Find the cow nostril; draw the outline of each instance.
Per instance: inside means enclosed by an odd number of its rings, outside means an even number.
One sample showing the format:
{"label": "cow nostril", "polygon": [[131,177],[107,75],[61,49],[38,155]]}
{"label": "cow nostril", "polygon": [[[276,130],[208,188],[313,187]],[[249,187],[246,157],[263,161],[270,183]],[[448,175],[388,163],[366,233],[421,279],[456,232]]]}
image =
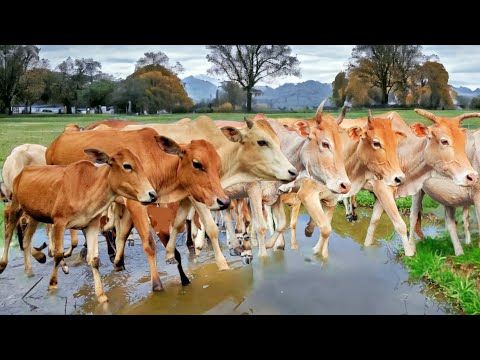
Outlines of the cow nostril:
{"label": "cow nostril", "polygon": [[402,182],[403,178],[401,177],[395,177],[395,179],[394,179],[397,184],[400,184]]}
{"label": "cow nostril", "polygon": [[296,176],[297,175],[297,171],[295,170],[288,170],[288,173],[293,176]]}
{"label": "cow nostril", "polygon": [[151,191],[151,192],[148,193],[149,196],[152,201],[152,202],[157,200],[157,196],[156,192]]}
{"label": "cow nostril", "polygon": [[467,177],[468,181],[473,181],[473,179],[471,175],[469,174],[465,177]]}
{"label": "cow nostril", "polygon": [[347,189],[347,185],[346,187],[345,183],[342,182],[340,185],[340,186],[343,190]]}

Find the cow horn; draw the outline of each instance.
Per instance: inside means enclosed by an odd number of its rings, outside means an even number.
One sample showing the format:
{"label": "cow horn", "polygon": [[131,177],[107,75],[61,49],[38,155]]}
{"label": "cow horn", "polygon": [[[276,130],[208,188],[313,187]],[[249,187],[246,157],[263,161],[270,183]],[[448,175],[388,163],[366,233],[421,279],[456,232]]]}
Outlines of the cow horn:
{"label": "cow horn", "polygon": [[368,111],[368,123],[370,124],[372,120],[372,114],[370,108]]}
{"label": "cow horn", "polygon": [[414,109],[415,112],[420,115],[430,120],[436,124],[438,119],[437,116],[427,111],[420,109]]}
{"label": "cow horn", "polygon": [[456,118],[459,122],[460,123],[465,119],[475,117],[480,117],[480,113],[466,113],[468,114],[464,114],[460,115],[457,117]]}
{"label": "cow horn", "polygon": [[346,113],[348,109],[348,107],[347,106],[343,106],[342,111],[339,117],[337,118],[336,122],[339,126],[341,124],[345,117]]}
{"label": "cow horn", "polygon": [[323,112],[323,108],[325,104],[327,101],[327,99],[324,99],[320,104],[318,108],[317,107],[316,115],[321,114]]}
{"label": "cow horn", "polygon": [[248,128],[251,129],[252,129],[253,125],[254,125],[253,121],[249,119],[248,119],[245,115],[244,120],[246,123]]}

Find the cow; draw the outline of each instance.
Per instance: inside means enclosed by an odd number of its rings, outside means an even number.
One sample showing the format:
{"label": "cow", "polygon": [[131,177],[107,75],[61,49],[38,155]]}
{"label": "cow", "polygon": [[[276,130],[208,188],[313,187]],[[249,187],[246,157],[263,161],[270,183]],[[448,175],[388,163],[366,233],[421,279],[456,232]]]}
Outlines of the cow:
{"label": "cow", "polygon": [[58,288],[58,266],[64,256],[63,238],[65,230],[71,228],[83,231],[88,245],[87,260],[92,269],[95,286],[95,293],[99,302],[103,303],[108,300],[103,290],[99,273],[98,236],[101,215],[113,202],[118,195],[146,204],[156,201],[157,195],[144,170],[141,161],[129,149],[122,149],[110,156],[98,149],[85,149],[85,154],[92,157],[97,164],[106,164],[99,167],[88,161],[80,161],[66,166],[32,165],[25,167],[15,179],[11,209],[6,223],[5,246],[4,253],[0,266],[0,274],[8,264],[8,251],[13,232],[23,212],[27,213],[31,218],[24,240],[25,271],[31,273],[30,254],[31,238],[38,222],[53,223],[54,249],[54,266],[49,283],[49,289]]}
{"label": "cow", "polygon": [[119,129],[123,128],[128,125],[134,125],[141,124],[141,122],[124,120],[118,119],[106,119],[104,120],[100,120],[91,124],[87,125],[83,130],[89,130],[98,129],[96,128],[100,127],[103,129],[107,128],[110,129]]}
{"label": "cow", "polygon": [[397,129],[402,129],[407,134],[407,139],[400,144],[397,152],[401,167],[408,176],[405,182],[396,188],[392,188],[381,179],[371,180],[364,186],[368,190],[373,191],[377,198],[375,202],[364,245],[372,246],[374,231],[384,209],[392,221],[397,232],[401,238],[406,256],[414,256],[416,251],[415,242],[407,238],[407,228],[396,206],[395,198],[416,194],[422,187],[424,182],[436,174],[440,174],[453,180],[455,186],[470,187],[476,184],[478,179],[478,174],[472,167],[465,153],[465,129],[460,128],[460,124],[464,119],[478,116],[478,114],[464,114],[454,118],[445,118],[421,109],[413,109],[416,113],[430,120],[434,124],[428,127],[420,123],[415,123],[408,126],[397,113],[393,113],[392,125]]}
{"label": "cow", "polygon": [[[446,226],[452,242],[456,256],[464,254],[456,229],[455,209],[460,206],[464,208],[463,213],[463,222],[465,230],[465,243],[469,244],[471,240],[469,228],[469,206],[474,205],[479,225],[480,223],[480,182],[471,187],[458,186],[451,180],[445,177],[433,177],[426,180],[423,184],[422,189],[412,197],[412,205],[410,215],[410,229],[409,240],[414,242],[414,234],[415,230],[422,240],[424,237],[421,228],[421,212],[422,200],[425,193],[445,207],[445,214]],[[480,171],[480,130],[466,130],[466,145],[465,150],[468,159],[476,171]],[[480,113],[476,113],[476,117],[480,117]]]}
{"label": "cow", "polygon": [[[155,130],[148,128],[132,131],[105,130],[99,131],[65,132],[55,139],[46,151],[47,164],[66,165],[86,158],[82,150],[86,147],[102,146],[105,151],[113,152],[120,148],[127,148],[137,155],[141,160],[147,174],[158,195],[157,203],[167,203],[179,201],[190,196],[200,203],[204,203],[206,209],[218,210],[229,206],[230,201],[220,185],[219,175],[221,164],[220,157],[211,144],[204,140],[185,141],[187,145],[177,146],[174,140],[159,142],[160,136]],[[115,213],[115,222],[117,251],[114,263],[116,270],[124,270],[123,253],[126,238],[134,225],[143,241],[142,245],[148,259],[151,272],[151,284],[154,291],[159,291],[163,289],[158,273],[156,263],[156,244],[151,234],[146,208],[136,201],[126,199],[125,204],[128,211],[121,210],[123,217]],[[118,210],[123,207],[115,206]],[[120,244],[118,238],[123,239]]]}
{"label": "cow", "polygon": [[[263,179],[268,180],[278,180],[286,183],[296,179],[297,171],[281,151],[278,138],[269,124],[265,121],[254,122],[245,118],[247,126],[240,130],[233,127],[218,128],[213,120],[204,115],[194,120],[180,124],[164,124],[130,125],[120,131],[125,132],[145,127],[149,127],[179,142],[186,142],[196,139],[205,139],[212,143],[222,159],[221,184],[225,188],[238,183],[247,182]],[[214,250],[216,264],[221,271],[229,268],[225,258],[222,253],[218,241],[218,228],[209,210],[193,198],[181,200],[174,225],[170,234],[170,239],[166,248],[166,262],[175,264],[175,241],[179,228],[183,226],[192,203],[198,213],[212,244]],[[242,259],[252,259],[251,250],[247,249],[242,255]],[[126,235],[117,233],[117,239],[120,243],[125,241]],[[123,256],[123,250],[119,248],[117,242],[117,256]],[[148,236],[141,237],[143,242],[148,242]]]}

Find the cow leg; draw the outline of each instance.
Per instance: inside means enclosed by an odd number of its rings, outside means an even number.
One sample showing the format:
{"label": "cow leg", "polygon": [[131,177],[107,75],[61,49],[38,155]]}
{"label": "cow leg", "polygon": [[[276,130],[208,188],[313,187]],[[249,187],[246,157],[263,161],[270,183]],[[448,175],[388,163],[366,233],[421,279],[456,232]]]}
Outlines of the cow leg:
{"label": "cow leg", "polygon": [[226,228],[226,236],[227,244],[229,247],[229,251],[231,256],[241,256],[243,249],[237,239],[235,231],[233,224],[232,214],[230,209],[225,209],[227,210],[222,210],[223,218],[223,222]]}
{"label": "cow leg", "polygon": [[[331,225],[328,219],[328,217],[323,210],[320,202],[319,191],[312,191],[304,190],[302,185],[299,191],[298,195],[300,199],[311,216],[311,219],[313,219],[319,228],[320,232],[319,240],[313,249],[314,254],[320,254],[324,248],[324,243],[328,238],[331,232]],[[328,249],[325,256],[328,257]]]}
{"label": "cow leg", "polygon": [[107,250],[109,257],[110,260],[112,264],[114,263],[116,254],[115,244],[116,240],[116,235],[114,231],[115,230],[108,230],[104,232],[103,233],[103,234],[106,240]]}
{"label": "cow leg", "polygon": [[[163,288],[158,272],[156,262],[156,244],[150,224],[147,211],[147,207],[136,201],[127,200],[126,205],[132,219],[135,227],[142,241],[143,249],[147,257],[149,263],[151,275],[151,283],[153,291],[161,291]],[[119,257],[119,249],[117,243],[117,249],[116,262]],[[170,239],[169,243],[171,242],[175,242],[175,239]],[[118,232],[116,236],[119,236]]]}
{"label": "cow leg", "polygon": [[296,228],[300,210],[301,206],[301,201],[297,201],[292,205],[291,210],[290,220],[291,236],[291,249],[298,249],[298,244],[296,236]]}
{"label": "cow leg", "polygon": [[267,216],[266,222],[268,231],[271,236],[273,235],[275,231],[275,227],[273,215],[273,210],[271,206],[267,205],[264,204],[264,208]]}
{"label": "cow leg", "polygon": [[415,243],[414,234],[418,219],[421,218],[422,214],[421,212],[422,210],[422,203],[423,197],[425,193],[421,188],[417,193],[412,196],[412,204],[410,212],[410,227],[409,240],[411,243]]}
{"label": "cow leg", "polygon": [[186,198],[179,202],[179,208],[178,208],[174,223],[171,229],[170,228],[170,233],[169,240],[166,246],[166,250],[165,259],[167,264],[176,264],[175,255],[174,250],[175,250],[177,234],[185,222],[191,207],[190,199]]}
{"label": "cow leg", "polygon": [[195,213],[193,207],[192,207],[187,216],[186,223],[186,244],[189,249],[194,249],[195,247],[192,237],[191,231],[192,221]]}
{"label": "cow leg", "polygon": [[355,195],[354,195],[350,197],[351,207],[352,215],[352,219],[353,221],[357,221],[358,219],[358,217],[356,213],[357,204]]}
{"label": "cow leg", "polygon": [[[72,229],[70,229],[71,241],[71,245],[69,249],[64,253],[64,257],[66,258],[71,256],[74,249],[77,247],[78,243],[78,235],[76,230]],[[87,246],[88,248],[88,243]]]}
{"label": "cow leg", "polygon": [[348,197],[344,197],[342,200],[345,208],[346,214],[346,218],[348,222],[351,222],[352,220],[353,215],[352,204],[351,199]]}
{"label": "cow leg", "polygon": [[[191,201],[196,210],[208,236],[209,237],[214,251],[215,259],[217,265],[220,270],[225,270],[229,269],[228,264],[224,256],[221,251],[218,239],[219,230],[216,224],[211,215],[210,211],[204,204],[197,202],[191,197]],[[242,261],[244,256],[248,256],[242,254]],[[251,248],[250,251],[251,254]]]}
{"label": "cow leg", "polygon": [[[475,208],[475,210],[477,221],[478,226],[480,227],[480,195],[478,192],[474,195],[473,200],[473,201]],[[479,241],[479,245],[480,247],[480,243]]]}
{"label": "cow leg", "polygon": [[275,244],[277,249],[284,250],[285,244],[283,236],[283,232],[286,227],[286,217],[284,209],[280,197],[278,197],[276,201],[272,206],[271,209],[276,220],[277,227],[275,229],[270,239],[266,243],[266,248],[272,248]]}
{"label": "cow leg", "polygon": [[[115,227],[116,231],[115,244],[116,250],[115,259],[113,263],[115,271],[120,271],[125,270],[124,259],[124,254],[125,246],[127,238],[131,231],[134,223],[131,213],[128,209],[128,205],[134,203],[130,199],[129,203],[127,200],[127,207],[121,208],[119,204],[115,208]],[[142,211],[143,206],[139,202],[137,207],[135,209],[135,205],[131,205],[135,210],[140,209],[139,211],[147,217],[146,206],[143,213]],[[148,223],[148,217],[143,221]],[[142,220],[138,220],[139,222]]]}
{"label": "cow leg", "polygon": [[[23,245],[24,258],[25,272],[29,275],[33,274],[32,273],[31,259],[32,253],[32,248],[31,244],[33,235],[39,223],[32,218],[29,218],[28,224],[24,234]],[[37,257],[40,259],[38,253],[41,253],[43,256],[43,264],[46,260],[46,256],[42,253],[37,251]],[[41,262],[41,260],[37,261]]]}
{"label": "cow leg", "polygon": [[470,244],[471,242],[470,226],[469,217],[469,206],[465,206],[463,210],[463,221],[464,225],[465,241],[466,244]]}
{"label": "cow leg", "polygon": [[384,182],[380,180],[381,181],[374,181],[373,188],[374,192],[381,204],[383,208],[391,220],[398,234],[400,235],[406,256],[414,256],[416,251],[415,242],[410,242],[407,237],[407,230],[406,225],[401,216],[397,208],[393,194],[391,189],[387,188]]}
{"label": "cow leg", "polygon": [[22,215],[23,211],[18,203],[14,196],[13,202],[5,207],[4,211],[5,233],[4,253],[0,261],[0,274],[4,271],[8,263],[8,255],[11,239],[19,221]]}
{"label": "cow leg", "polygon": [[376,227],[380,219],[383,212],[383,208],[380,201],[376,198],[373,209],[369,226],[367,230],[367,234],[364,242],[364,246],[370,246],[373,244],[374,240],[374,235]]}
{"label": "cow leg", "polygon": [[[201,221],[199,221],[200,223],[200,228],[197,228],[197,232],[195,237],[195,251],[196,255],[200,255],[200,248],[203,248],[205,241],[206,234],[205,229],[205,227]],[[196,248],[197,244],[199,248]]]}
{"label": "cow leg", "polygon": [[100,228],[100,216],[99,216],[91,222],[89,224],[86,228],[82,230],[87,242],[87,262],[91,267],[94,279],[95,293],[100,304],[108,301],[108,299],[104,292],[100,276],[99,269],[98,239],[98,235]]}
{"label": "cow leg", "polygon": [[310,216],[309,221],[306,226],[304,232],[306,237],[311,237],[314,231],[316,225],[314,220],[310,214]]}
{"label": "cow leg", "polygon": [[445,210],[445,218],[446,226],[450,236],[454,249],[455,254],[456,256],[463,255],[464,253],[462,246],[459,240],[456,228],[455,213],[455,207],[448,206],[444,206]]}
{"label": "cow leg", "polygon": [[55,222],[53,228],[53,241],[54,245],[53,256],[54,260],[53,269],[49,283],[48,289],[56,289],[58,286],[58,266],[63,259],[64,249],[64,234],[66,230],[66,225],[62,222]]}
{"label": "cow leg", "polygon": [[252,186],[247,189],[247,193],[250,199],[250,204],[254,226],[254,229],[256,229],[257,238],[259,249],[258,255],[261,257],[265,257],[268,255],[266,249],[265,243],[266,229],[267,227],[263,211],[262,191],[257,183],[254,186],[252,182]]}

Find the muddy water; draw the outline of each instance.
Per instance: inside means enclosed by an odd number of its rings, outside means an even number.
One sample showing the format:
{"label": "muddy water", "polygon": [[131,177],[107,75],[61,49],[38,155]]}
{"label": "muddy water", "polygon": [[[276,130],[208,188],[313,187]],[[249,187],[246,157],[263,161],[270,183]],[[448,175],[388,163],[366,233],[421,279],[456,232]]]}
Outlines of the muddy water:
{"label": "muddy water", "polygon": [[[212,248],[208,248],[198,257],[191,256],[179,237],[178,242],[187,275],[192,278],[192,283],[184,288],[180,284],[176,266],[165,264],[163,245],[159,245],[157,261],[165,291],[158,293],[151,293],[149,267],[137,236],[134,246],[126,246],[126,270],[118,273],[113,270],[107,256],[105,243],[101,237],[100,250],[101,262],[100,271],[109,302],[106,306],[97,304],[93,289],[93,280],[90,268],[79,259],[78,250],[67,261],[70,267],[70,274],[65,275],[59,270],[59,289],[54,293],[48,293],[47,289],[52,263],[50,257],[45,265],[32,261],[35,276],[28,277],[24,274],[22,253],[16,248],[11,251],[9,267],[0,276],[0,314],[7,314],[442,314],[454,312],[447,305],[428,296],[422,283],[411,283],[405,270],[395,259],[393,252],[399,241],[392,234],[394,229],[387,217],[383,215],[376,232],[376,239],[393,238],[390,242],[378,241],[376,245],[368,248],[362,246],[371,211],[367,209],[358,209],[359,221],[352,223],[346,223],[343,207],[338,207],[333,222],[333,231],[330,240],[330,257],[326,261],[312,254],[312,248],[319,237],[317,228],[311,238],[306,238],[303,231],[309,216],[302,214],[297,225],[297,235],[300,250],[290,250],[290,234],[286,236],[287,247],[285,251],[268,251],[269,256],[263,260],[256,257],[252,265],[243,265],[239,259],[229,255],[225,242],[225,234],[221,235],[222,249],[231,267],[231,271],[219,272],[214,262]],[[444,229],[425,222],[424,227],[426,234],[432,235]],[[46,238],[43,230],[36,234],[34,242],[37,246]],[[80,235],[80,245],[85,242]]]}

